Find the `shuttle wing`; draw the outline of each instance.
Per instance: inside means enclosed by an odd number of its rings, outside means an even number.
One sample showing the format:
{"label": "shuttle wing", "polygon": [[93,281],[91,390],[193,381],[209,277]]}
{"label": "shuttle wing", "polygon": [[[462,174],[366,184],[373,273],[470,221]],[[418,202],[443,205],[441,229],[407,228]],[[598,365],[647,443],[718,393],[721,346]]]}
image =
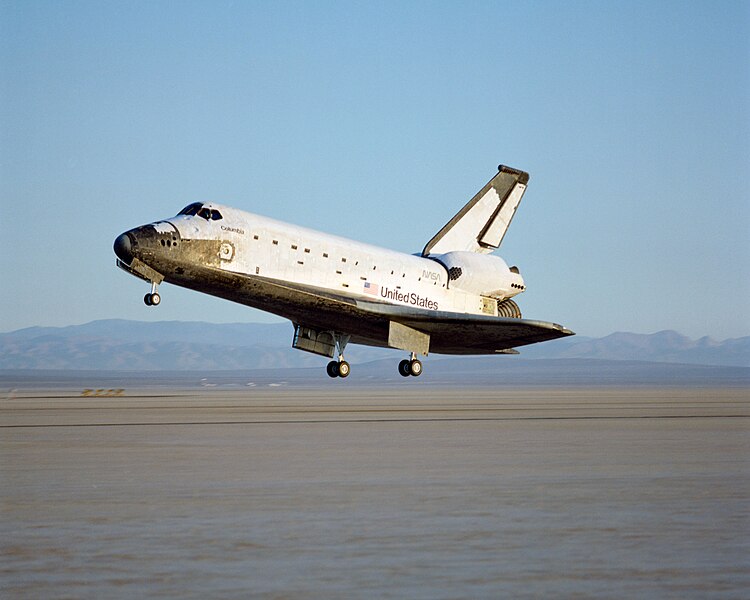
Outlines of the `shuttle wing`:
{"label": "shuttle wing", "polygon": [[421,256],[440,254],[455,251],[467,251],[479,253],[490,253],[499,247],[524,193],[529,179],[528,173],[500,165],[497,173],[425,246]]}
{"label": "shuttle wing", "polygon": [[241,276],[243,283],[238,285],[236,275],[212,269],[212,291],[218,296],[253,307],[271,311],[296,323],[322,331],[334,331],[349,334],[352,342],[378,346],[389,347],[391,323],[397,323],[429,337],[429,352],[447,354],[489,354],[500,353],[515,347],[572,335],[573,332],[555,323],[515,318],[507,318],[429,310],[374,301],[362,300],[311,287],[254,276]]}
{"label": "shuttle wing", "polygon": [[357,302],[360,307],[371,313],[430,335],[429,347],[431,352],[446,354],[483,354],[504,353],[511,348],[569,336],[574,334],[571,330],[554,323],[534,320],[473,315],[444,312],[436,312],[397,306]]}

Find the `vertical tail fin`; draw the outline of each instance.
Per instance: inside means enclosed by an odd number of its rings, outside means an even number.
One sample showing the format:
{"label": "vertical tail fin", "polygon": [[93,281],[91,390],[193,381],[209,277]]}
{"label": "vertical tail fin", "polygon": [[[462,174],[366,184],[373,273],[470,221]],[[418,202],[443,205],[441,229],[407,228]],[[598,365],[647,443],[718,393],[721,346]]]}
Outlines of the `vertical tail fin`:
{"label": "vertical tail fin", "polygon": [[490,253],[499,247],[525,191],[529,177],[528,173],[500,165],[497,173],[425,246],[422,255],[441,254],[453,251],[467,251],[479,253]]}

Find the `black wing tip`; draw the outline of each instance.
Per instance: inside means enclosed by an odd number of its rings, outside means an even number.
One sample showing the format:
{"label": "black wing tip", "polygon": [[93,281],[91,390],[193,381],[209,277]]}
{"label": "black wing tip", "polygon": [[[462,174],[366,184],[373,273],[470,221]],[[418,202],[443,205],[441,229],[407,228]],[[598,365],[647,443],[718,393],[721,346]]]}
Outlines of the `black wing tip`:
{"label": "black wing tip", "polygon": [[555,323],[550,323],[553,327],[560,335],[560,337],[574,336],[576,333],[569,329],[559,324]]}
{"label": "black wing tip", "polygon": [[518,177],[519,183],[526,185],[529,180],[529,175],[527,172],[500,164],[498,167],[498,172],[503,173],[507,173]]}

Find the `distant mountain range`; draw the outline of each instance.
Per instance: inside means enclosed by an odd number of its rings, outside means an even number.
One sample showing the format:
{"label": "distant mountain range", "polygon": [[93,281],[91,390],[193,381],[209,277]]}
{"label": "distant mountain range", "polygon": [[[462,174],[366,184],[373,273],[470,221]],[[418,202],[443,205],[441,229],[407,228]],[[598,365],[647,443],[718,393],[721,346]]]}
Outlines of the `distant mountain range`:
{"label": "distant mountain range", "polygon": [[[70,327],[34,327],[0,334],[0,369],[5,371],[24,370],[149,371],[199,371],[302,368],[317,366],[321,371],[326,359],[291,349],[292,328],[288,323],[272,324],[243,323],[229,324],[213,324],[201,322],[146,322],[119,320],[103,320]],[[572,337],[521,348],[522,359],[571,361],[576,360],[629,361],[746,367],[750,367],[750,336],[719,341],[706,337],[694,341],[672,330],[650,334],[616,333],[600,338]],[[399,356],[398,351],[352,345],[347,350],[347,360],[354,365],[386,358],[395,364]],[[451,358],[435,356],[429,360],[440,360],[443,369],[449,361],[470,370],[474,360],[477,367],[490,359],[495,366],[501,361],[519,361],[518,357]]]}
{"label": "distant mountain range", "polygon": [[526,358],[592,358],[606,360],[621,360],[675,363],[750,367],[750,336],[717,341],[709,337],[693,340],[672,330],[666,330],[651,334],[640,334],[619,332],[600,338],[588,338],[575,336],[547,344],[541,344],[520,349]]}

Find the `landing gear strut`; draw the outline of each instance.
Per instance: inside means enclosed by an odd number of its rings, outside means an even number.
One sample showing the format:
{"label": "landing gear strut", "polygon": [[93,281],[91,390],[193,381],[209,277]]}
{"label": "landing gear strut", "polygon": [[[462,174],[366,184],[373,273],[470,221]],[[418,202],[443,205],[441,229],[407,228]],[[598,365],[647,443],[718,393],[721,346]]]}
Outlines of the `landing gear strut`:
{"label": "landing gear strut", "polygon": [[413,376],[418,377],[423,371],[422,364],[416,357],[416,353],[411,353],[411,358],[402,360],[398,366],[399,373],[404,377]]}
{"label": "landing gear strut", "polygon": [[151,292],[146,294],[144,297],[144,303],[148,306],[157,306],[160,304],[161,300],[160,296],[157,290],[158,286],[156,282],[152,282],[151,287]]}
{"label": "landing gear strut", "polygon": [[332,333],[338,352],[338,361],[333,360],[329,362],[326,368],[327,375],[332,378],[338,377],[345,378],[350,374],[351,370],[349,363],[344,360],[343,352],[351,336],[343,334]]}

